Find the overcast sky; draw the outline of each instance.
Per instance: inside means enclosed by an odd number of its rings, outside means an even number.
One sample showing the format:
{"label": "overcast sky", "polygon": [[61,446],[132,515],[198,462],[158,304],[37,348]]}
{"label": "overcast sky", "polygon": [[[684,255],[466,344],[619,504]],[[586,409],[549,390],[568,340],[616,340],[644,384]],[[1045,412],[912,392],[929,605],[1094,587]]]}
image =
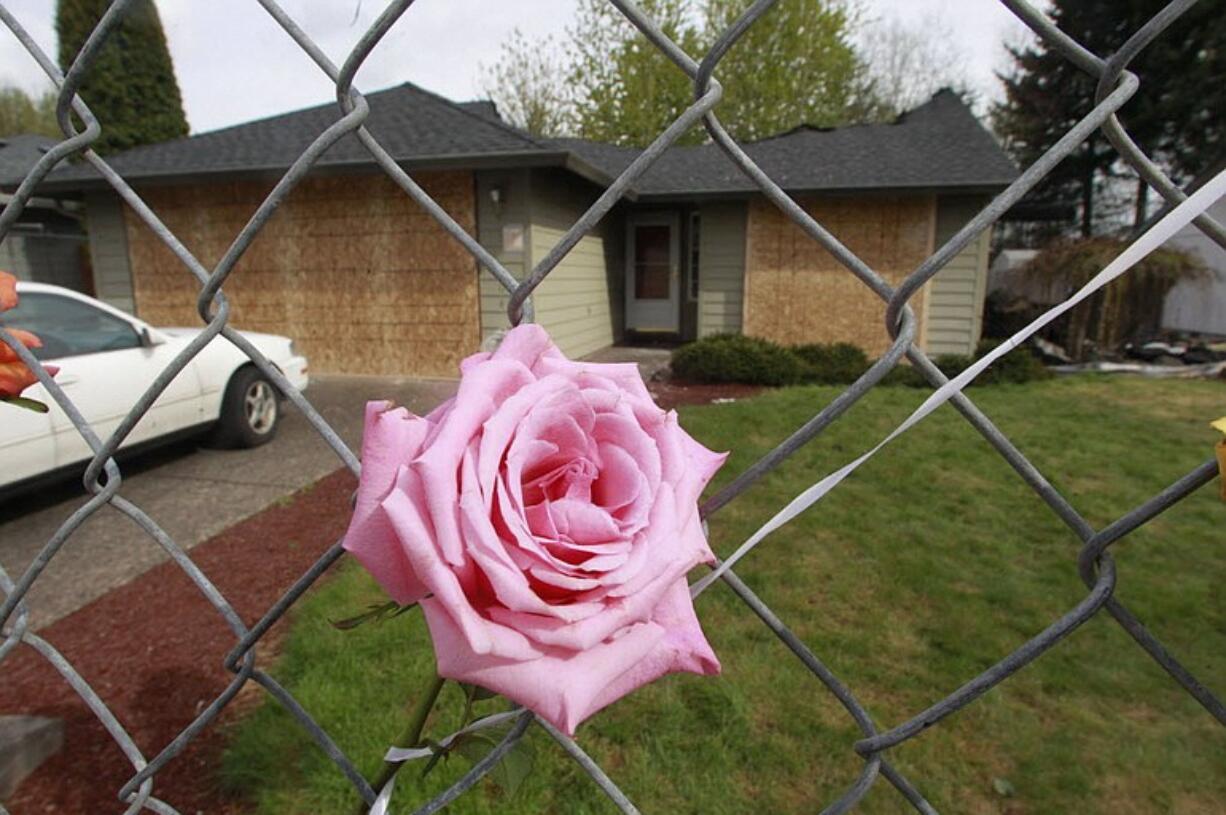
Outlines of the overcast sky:
{"label": "overcast sky", "polygon": [[[192,132],[200,132],[329,101],[334,93],[324,75],[254,0],[157,0]],[[356,78],[359,89],[372,90],[410,81],[459,101],[480,96],[480,64],[496,61],[499,45],[516,26],[529,37],[561,34],[574,17],[575,0],[418,0],[369,57]],[[985,98],[999,93],[993,71],[1004,65],[1003,43],[1023,37],[1026,29],[996,0],[862,0],[870,15],[895,16],[909,22],[937,19],[956,36],[972,84]],[[386,4],[376,0],[281,0],[282,6],[337,64]],[[14,84],[34,93],[50,87],[35,64],[6,30],[0,34],[0,83]],[[52,0],[7,0],[6,6],[54,60],[56,47]]]}

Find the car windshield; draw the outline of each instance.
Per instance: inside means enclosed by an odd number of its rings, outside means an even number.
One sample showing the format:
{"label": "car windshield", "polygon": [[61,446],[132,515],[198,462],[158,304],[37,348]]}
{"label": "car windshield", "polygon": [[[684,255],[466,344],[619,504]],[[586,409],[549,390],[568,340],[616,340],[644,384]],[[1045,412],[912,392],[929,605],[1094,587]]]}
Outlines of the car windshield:
{"label": "car windshield", "polygon": [[41,292],[22,292],[17,306],[0,316],[0,322],[7,328],[20,328],[35,334],[42,342],[42,348],[32,349],[35,357],[41,359],[54,359],[85,354],[140,347],[140,337],[131,324],[88,304],[72,298]]}

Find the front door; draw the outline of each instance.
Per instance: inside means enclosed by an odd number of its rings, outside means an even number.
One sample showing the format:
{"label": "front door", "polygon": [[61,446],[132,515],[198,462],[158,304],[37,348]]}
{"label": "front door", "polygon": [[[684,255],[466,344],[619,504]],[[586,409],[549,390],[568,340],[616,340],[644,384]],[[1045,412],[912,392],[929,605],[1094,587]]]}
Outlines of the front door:
{"label": "front door", "polygon": [[628,215],[627,246],[626,326],[629,330],[642,331],[678,332],[680,328],[679,221],[675,213],[643,213]]}

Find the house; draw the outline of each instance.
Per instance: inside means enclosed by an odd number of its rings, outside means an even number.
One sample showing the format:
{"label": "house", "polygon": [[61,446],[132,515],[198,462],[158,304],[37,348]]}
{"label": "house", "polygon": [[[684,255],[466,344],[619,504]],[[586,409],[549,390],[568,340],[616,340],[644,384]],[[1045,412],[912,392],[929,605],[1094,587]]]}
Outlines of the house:
{"label": "house", "polygon": [[[82,214],[74,202],[49,197],[35,196],[29,200],[21,215],[0,244],[0,268],[22,279],[61,285],[88,293],[92,291],[85,232],[82,225]],[[0,207],[7,206],[13,190],[19,185],[27,173],[57,140],[32,133],[0,136],[0,189],[7,191],[0,194]]]}
{"label": "house", "polygon": [[[533,295],[537,318],[569,355],[580,356],[637,335],[661,335],[682,339],[738,331],[786,342],[851,341],[878,355],[887,345],[882,302],[767,202],[714,145],[672,147],[597,226],[572,249]],[[237,326],[295,336],[317,371],[453,376],[458,361],[506,324],[507,294],[454,239],[375,167],[355,136],[348,135],[330,149],[266,225],[226,284]],[[897,283],[1017,175],[1015,168],[956,95],[943,91],[893,123],[822,130],[804,127],[745,146],[749,155],[884,278]],[[535,138],[503,123],[489,102],[456,103],[409,84],[369,94],[368,129],[428,193],[514,274],[524,277],[637,154],[636,150],[578,140]],[[110,160],[173,232],[206,264],[215,264],[279,176],[339,114],[330,104],[121,153]],[[98,295],[157,324],[196,324],[197,282],[89,166],[74,166],[53,172],[45,186],[84,200]],[[914,300],[921,344],[932,353],[969,353],[979,337],[990,236],[985,233],[953,259]]]}

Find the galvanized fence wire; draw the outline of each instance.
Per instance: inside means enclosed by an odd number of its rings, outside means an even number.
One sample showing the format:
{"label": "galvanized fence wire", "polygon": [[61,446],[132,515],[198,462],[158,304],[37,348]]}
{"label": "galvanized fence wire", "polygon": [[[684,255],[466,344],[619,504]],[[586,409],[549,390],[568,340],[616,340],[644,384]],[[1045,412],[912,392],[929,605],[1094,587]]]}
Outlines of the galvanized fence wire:
{"label": "galvanized fence wire", "polygon": [[[339,118],[317,136],[279,180],[212,270],[198,260],[124,179],[90,148],[104,127],[75,93],[103,44],[127,12],[133,0],[114,0],[65,75],[2,4],[0,19],[58,88],[57,116],[65,137],[36,163],[0,215],[0,240],[4,239],[51,169],[74,154],[90,164],[179,261],[200,286],[197,308],[205,329],[165,368],[108,438],[98,438],[71,400],[22,345],[0,326],[0,338],[39,374],[39,380],[94,452],[83,477],[90,496],[59,528],[15,582],[0,567],[0,662],[22,642],[49,662],[91,710],[131,763],[134,775],[116,793],[126,812],[177,813],[153,794],[156,774],[217,716],[248,682],[254,681],[289,712],[369,805],[379,793],[293,695],[256,664],[256,648],[263,635],[343,554],[339,540],[250,628],[190,557],[158,523],[121,494],[122,474],[112,456],[163,390],[206,344],[219,335],[240,348],[301,412],[347,468],[358,474],[359,460],[303,395],[229,323],[230,309],[222,286],[269,218],[331,145],[353,132],[377,166],[510,292],[508,316],[512,324],[532,319],[531,294],[585,234],[593,228],[671,144],[697,123],[772,203],[883,301],[884,330],[893,341],[887,352],[865,374],[796,431],[701,506],[706,521],[838,419],[905,357],[938,389],[948,381],[915,343],[916,321],[908,302],[930,279],[1097,130],[1102,132],[1124,161],[1174,206],[1188,197],[1133,141],[1115,114],[1140,86],[1128,63],[1198,0],[1174,0],[1131,36],[1114,55],[1092,54],[1024,0],[1000,0],[1034,34],[1098,82],[1092,110],[1045,154],[894,288],[777,185],[728,134],[716,114],[723,89],[716,78],[719,61],[777,0],[756,0],[698,60],[673,43],[650,17],[628,0],[610,0],[626,19],[693,81],[694,101],[614,181],[523,280],[517,279],[421,188],[363,125],[370,109],[352,80],[370,52],[407,11],[413,0],[393,0],[338,67],[274,0],[256,0],[335,85]],[[178,736],[151,757],[145,757],[104,701],[53,645],[29,630],[25,595],[79,526],[107,504],[133,521],[184,571],[233,632],[236,642],[222,663],[235,676]],[[1215,478],[1218,466],[1210,459],[1103,529],[1095,529],[966,395],[959,391],[949,401],[1081,541],[1077,565],[1088,592],[1077,605],[983,672],[901,724],[882,730],[846,684],[729,568],[719,577],[842,705],[863,735],[852,747],[865,761],[861,773],[823,812],[851,811],[882,776],[916,812],[935,813],[937,808],[889,761],[888,751],[965,706],[1024,667],[1103,609],[1212,716],[1226,726],[1226,707],[1114,595],[1118,572],[1109,549],[1124,537]],[[625,814],[639,811],[580,744],[524,711],[497,747],[447,790],[415,811],[435,813],[477,783],[533,724],[541,726]],[[1225,249],[1226,228],[1201,213],[1193,223]],[[71,115],[75,113],[85,128],[78,131]]]}

